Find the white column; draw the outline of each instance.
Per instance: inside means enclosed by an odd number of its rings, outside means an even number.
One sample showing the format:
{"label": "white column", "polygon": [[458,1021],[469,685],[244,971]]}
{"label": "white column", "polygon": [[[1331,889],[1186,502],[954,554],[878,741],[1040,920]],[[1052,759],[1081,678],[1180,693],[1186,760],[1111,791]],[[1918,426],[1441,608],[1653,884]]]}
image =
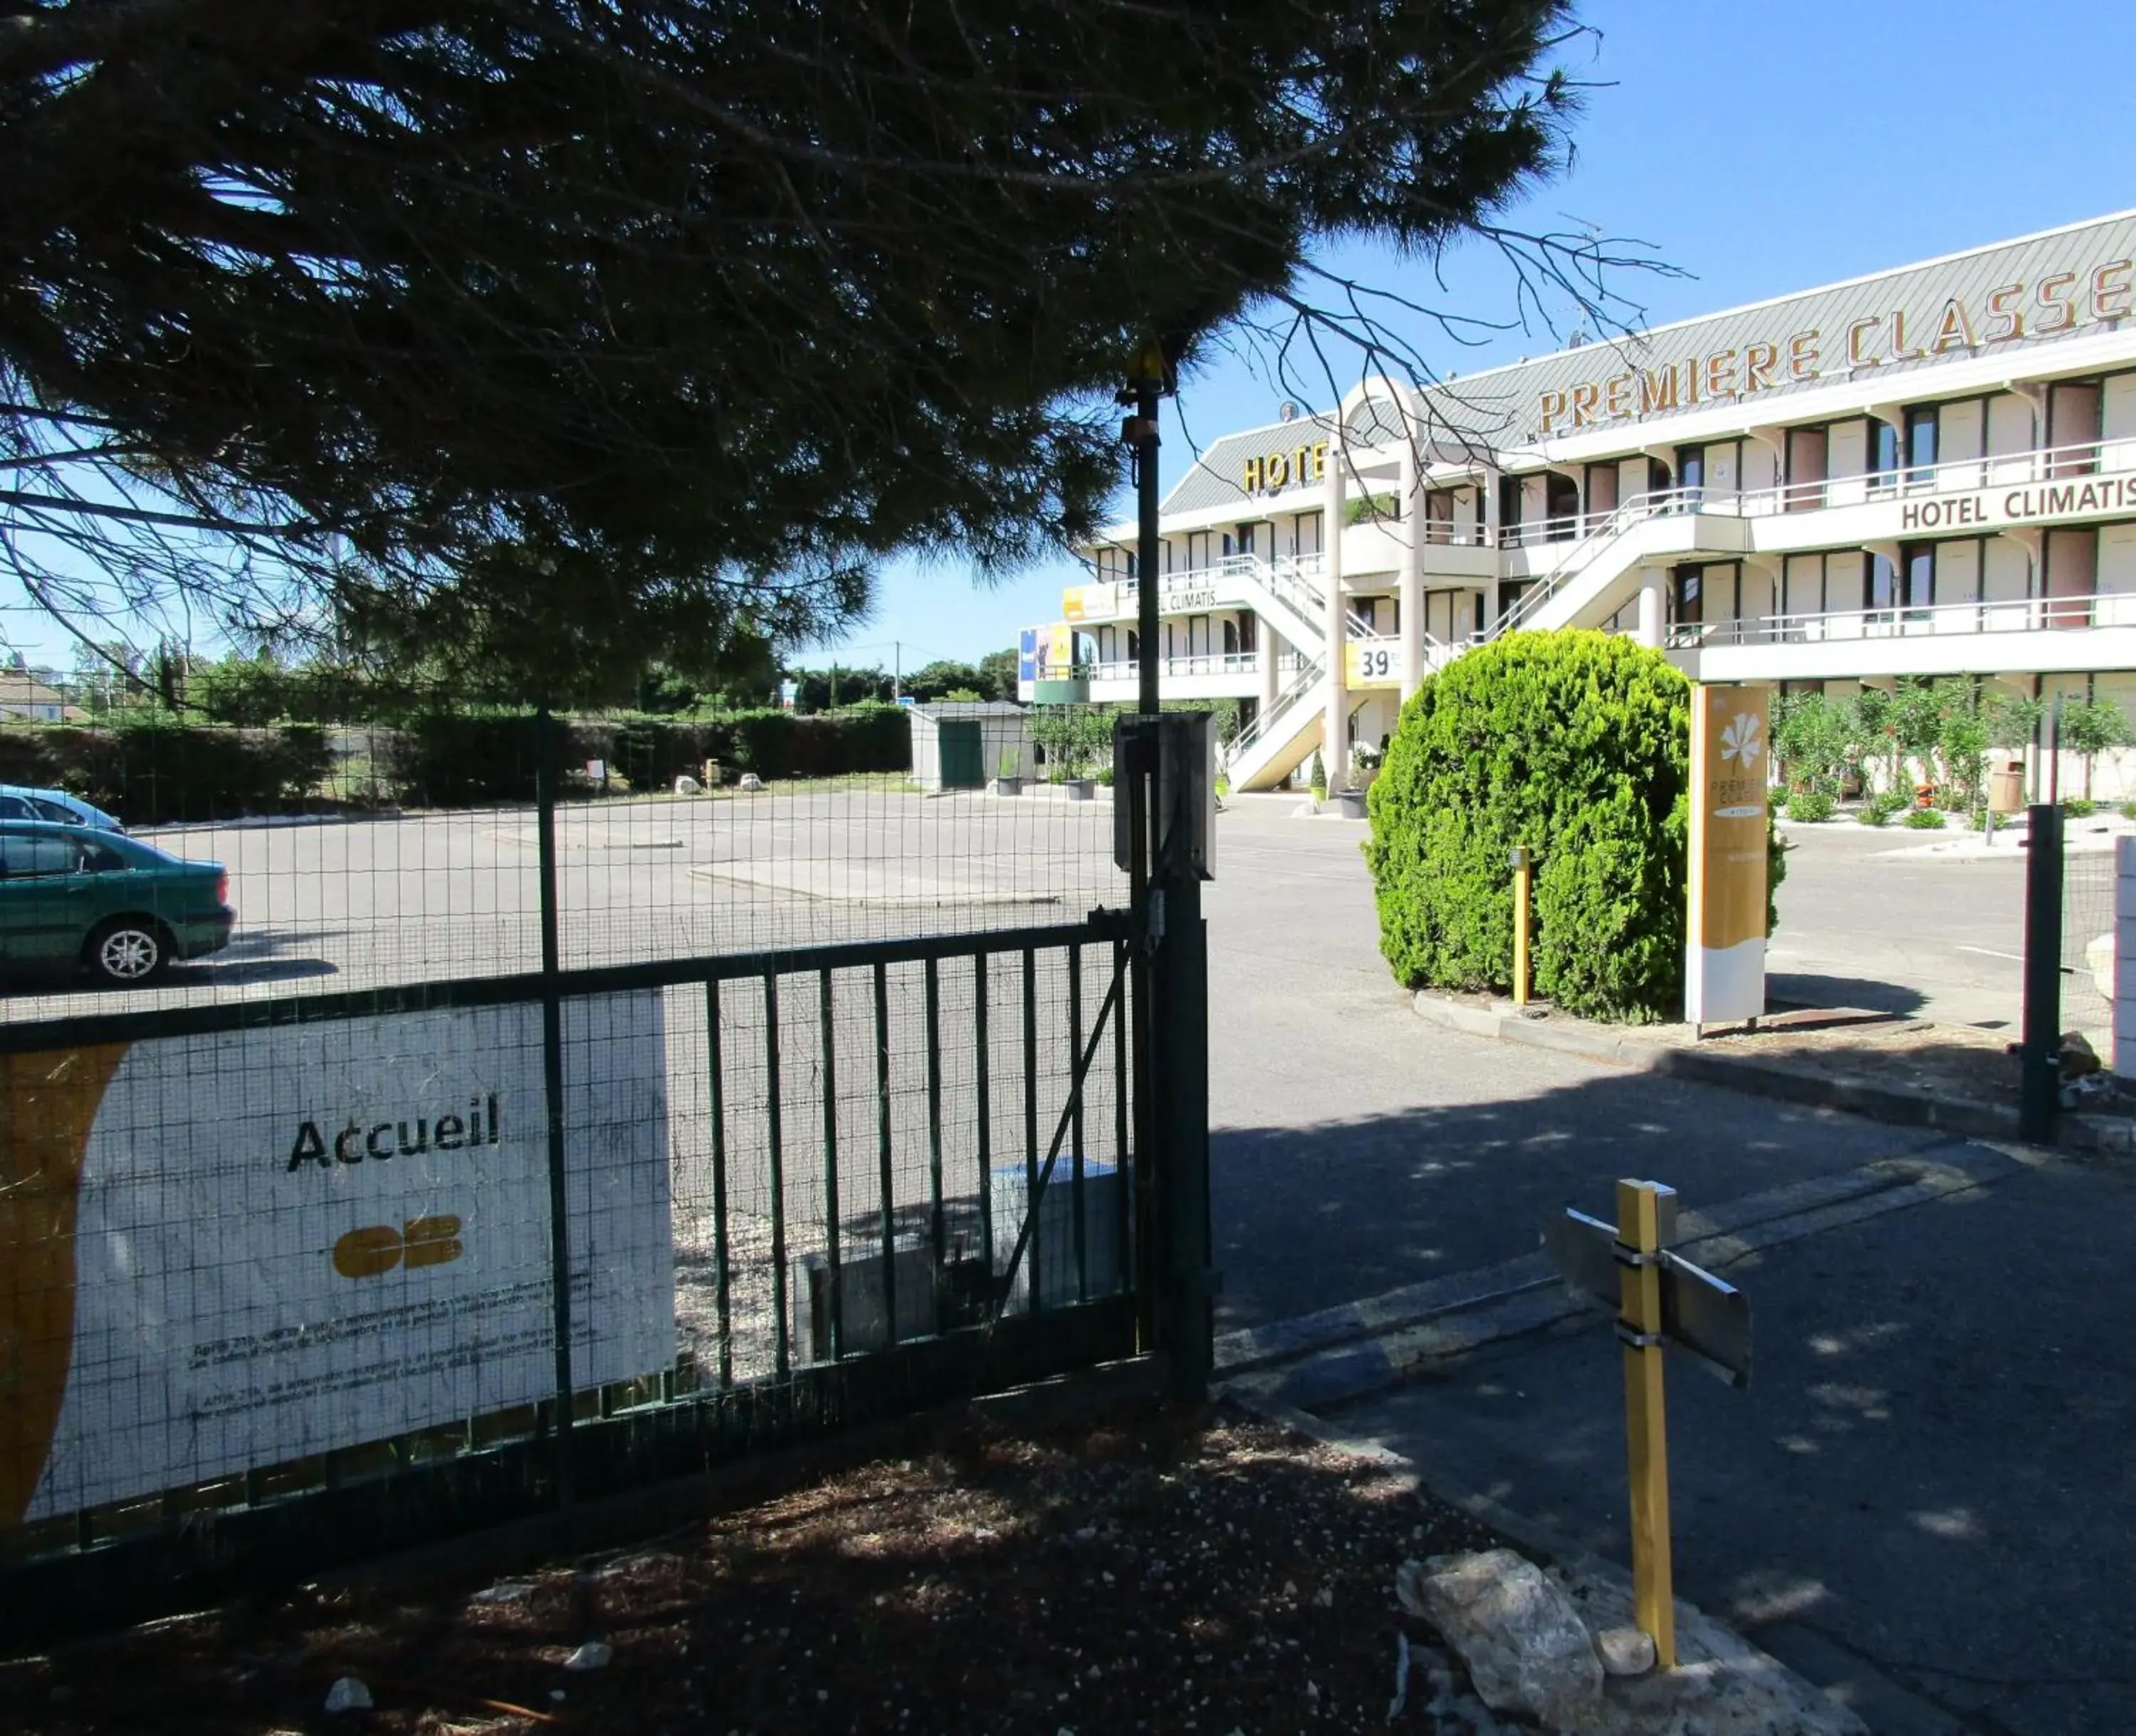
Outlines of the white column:
{"label": "white column", "polygon": [[1638,612],[1638,643],[1657,649],[1663,645],[1665,633],[1664,568],[1651,567],[1641,571]]}
{"label": "white column", "polygon": [[1498,573],[1502,571],[1503,556],[1500,551],[1499,474],[1495,467],[1485,466],[1481,472],[1480,487],[1484,547],[1491,554],[1494,572],[1483,588],[1483,631],[1494,630],[1501,611],[1501,595]]}
{"label": "white column", "polygon": [[1256,644],[1259,649],[1260,703],[1264,714],[1272,708],[1280,692],[1282,683],[1278,668],[1284,642],[1267,616],[1256,617]]}
{"label": "white column", "polygon": [[1347,461],[1339,422],[1328,445],[1323,487],[1323,583],[1325,590],[1323,664],[1323,763],[1331,791],[1346,785],[1347,695],[1346,687],[1347,605],[1343,586],[1343,535],[1347,504]]}
{"label": "white column", "polygon": [[1405,701],[1416,692],[1425,675],[1425,610],[1422,567],[1424,494],[1415,443],[1421,431],[1413,430],[1401,448],[1400,488],[1402,518],[1407,540],[1402,552],[1398,595],[1401,696]]}

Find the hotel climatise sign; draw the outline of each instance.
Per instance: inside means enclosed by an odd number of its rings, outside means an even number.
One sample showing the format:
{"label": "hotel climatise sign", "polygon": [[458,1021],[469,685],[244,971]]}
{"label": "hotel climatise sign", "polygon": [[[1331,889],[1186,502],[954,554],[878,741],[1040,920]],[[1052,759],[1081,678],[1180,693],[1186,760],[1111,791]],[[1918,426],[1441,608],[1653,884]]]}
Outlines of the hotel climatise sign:
{"label": "hotel climatise sign", "polygon": [[1695,1025],[1755,1018],[1765,1012],[1765,975],[1768,920],[1768,771],[1769,690],[1763,686],[1698,686],[1693,688],[1691,727],[1688,922],[1687,926],[1686,1019]]}
{"label": "hotel climatise sign", "polygon": [[[14,1111],[0,1121],[0,1528],[438,1427],[553,1396],[555,1372],[549,1175],[538,1004],[438,1010],[0,1057],[0,1089]],[[662,1007],[657,990],[566,1001],[564,1014],[566,1185],[575,1379],[590,1386],[669,1367],[675,1354]]]}
{"label": "hotel climatise sign", "polygon": [[2003,344],[2069,333],[2083,326],[2128,319],[2136,309],[2136,259],[2125,256],[2012,279],[1977,296],[1933,293],[1909,306],[1862,306],[1844,320],[1772,332],[1749,343],[1711,349],[1672,362],[1634,367],[1538,394],[1536,435],[1545,437],[1725,402],[1835,375],[1960,353],[1985,353]]}

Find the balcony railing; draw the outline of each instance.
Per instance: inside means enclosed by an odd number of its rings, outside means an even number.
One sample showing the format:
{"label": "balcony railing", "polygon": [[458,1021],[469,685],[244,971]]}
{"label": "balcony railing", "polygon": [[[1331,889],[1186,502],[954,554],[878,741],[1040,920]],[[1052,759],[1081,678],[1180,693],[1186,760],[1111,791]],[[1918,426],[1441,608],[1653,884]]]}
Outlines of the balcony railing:
{"label": "balcony railing", "polygon": [[[1261,654],[1255,652],[1172,655],[1161,659],[1160,674],[1164,679],[1176,677],[1247,675],[1259,672]],[[1096,683],[1137,681],[1141,666],[1138,659],[1116,659],[1076,664],[1070,669],[1057,669],[1042,661],[1037,666],[1036,678],[1051,680],[1071,676]]]}
{"label": "balcony railing", "polygon": [[1711,623],[1677,623],[1668,630],[1669,648],[1684,649],[1736,646],[1823,644],[1947,635],[2136,625],[2136,595],[2084,595],[1777,615]]}
{"label": "balcony railing", "polygon": [[1609,511],[1549,518],[1501,528],[1501,547],[1517,547],[1573,542],[1620,523],[1631,513],[1638,518],[1702,513],[1739,517],[1764,517],[2002,486],[2017,486],[2136,471],[2136,439],[2119,438],[2012,453],[1954,460],[1745,491],[1698,485],[1638,495]]}

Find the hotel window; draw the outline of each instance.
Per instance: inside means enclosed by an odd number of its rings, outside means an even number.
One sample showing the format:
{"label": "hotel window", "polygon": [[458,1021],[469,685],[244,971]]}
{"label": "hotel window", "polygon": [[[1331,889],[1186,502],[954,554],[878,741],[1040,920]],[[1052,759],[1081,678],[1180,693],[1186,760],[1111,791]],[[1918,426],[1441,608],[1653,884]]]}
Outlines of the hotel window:
{"label": "hotel window", "polygon": [[1789,511],[1815,510],[1825,503],[1824,484],[1828,477],[1829,434],[1825,427],[1792,428],[1787,433],[1785,462],[1786,509]]}
{"label": "hotel window", "polygon": [[1444,544],[1451,541],[1454,513],[1454,496],[1450,490],[1429,490],[1425,493],[1424,533],[1427,543]]}
{"label": "hotel window", "polygon": [[1692,446],[1677,449],[1677,485],[1691,503],[1697,503],[1706,481],[1706,455],[1703,447]]}
{"label": "hotel window", "polygon": [[1935,406],[1910,407],[1905,413],[1905,440],[1909,484],[1926,483],[1933,479],[1930,472],[1938,461],[1939,412]]}
{"label": "hotel window", "polygon": [[1697,566],[1682,566],[1672,571],[1672,620],[1680,624],[1698,624],[1703,618],[1703,569]]}
{"label": "hotel window", "polygon": [[1896,473],[1899,463],[1899,433],[1891,424],[1877,418],[1867,418],[1868,439],[1865,469],[1872,479],[1888,480]]}
{"label": "hotel window", "polygon": [[1606,517],[1615,511],[1619,504],[1620,474],[1619,463],[1613,462],[1588,465],[1585,471],[1586,509],[1590,520]]}
{"label": "hotel window", "polygon": [[1899,606],[1917,611],[1932,607],[1935,601],[1935,545],[1930,543],[1903,545],[1901,552]]}
{"label": "hotel window", "polygon": [[[2052,449],[2090,448],[2101,438],[2103,392],[2098,382],[2063,382],[2049,387],[2046,423],[2046,445]],[[2076,450],[2053,461],[2049,472],[2054,477],[2091,474],[2097,469],[2096,451]]]}
{"label": "hotel window", "polygon": [[2048,599],[2046,625],[2056,627],[2079,627],[2090,625],[2098,570],[2098,532],[2093,528],[2049,530],[2044,537],[2045,593]]}
{"label": "hotel window", "polygon": [[1250,611],[1242,611],[1238,618],[1236,630],[1237,649],[1242,654],[1254,654],[1258,649],[1258,617]]}
{"label": "hotel window", "polygon": [[1545,513],[1548,523],[1546,536],[1554,540],[1571,538],[1578,534],[1580,503],[1578,484],[1573,479],[1552,471],[1545,478]]}
{"label": "hotel window", "polygon": [[1889,557],[1880,552],[1868,555],[1864,579],[1863,607],[1871,610],[1888,610],[1894,606],[1898,587],[1897,569]]}
{"label": "hotel window", "polygon": [[[1501,475],[1498,485],[1499,522],[1502,535],[1508,535],[1517,528],[1522,522],[1522,478]],[[1517,542],[1517,537],[1509,537],[1509,540]]]}

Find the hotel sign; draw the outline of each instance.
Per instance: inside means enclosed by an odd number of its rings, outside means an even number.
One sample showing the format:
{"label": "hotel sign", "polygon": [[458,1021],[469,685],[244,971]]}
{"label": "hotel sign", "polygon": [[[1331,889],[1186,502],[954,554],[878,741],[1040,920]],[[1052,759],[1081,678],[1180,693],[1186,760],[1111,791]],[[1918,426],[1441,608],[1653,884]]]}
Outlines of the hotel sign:
{"label": "hotel sign", "polygon": [[1822,377],[2070,332],[2081,325],[2128,319],[2136,304],[2136,259],[2124,257],[2098,264],[2085,270],[2063,270],[2002,284],[1975,300],[1953,294],[1926,309],[1867,309],[1841,328],[1808,328],[1650,367],[1636,368],[1539,394],[1537,435],[1546,436],[1727,401]]}
{"label": "hotel sign", "polygon": [[2090,513],[2110,515],[2136,512],[2136,475],[2073,479],[2017,487],[1994,488],[1903,502],[1901,509],[1901,532],[1941,531],[2081,517]]}
{"label": "hotel sign", "polygon": [[1242,465],[1242,486],[1247,494],[1279,490],[1324,479],[1328,441],[1323,439],[1286,450],[1279,450],[1246,457]]}

